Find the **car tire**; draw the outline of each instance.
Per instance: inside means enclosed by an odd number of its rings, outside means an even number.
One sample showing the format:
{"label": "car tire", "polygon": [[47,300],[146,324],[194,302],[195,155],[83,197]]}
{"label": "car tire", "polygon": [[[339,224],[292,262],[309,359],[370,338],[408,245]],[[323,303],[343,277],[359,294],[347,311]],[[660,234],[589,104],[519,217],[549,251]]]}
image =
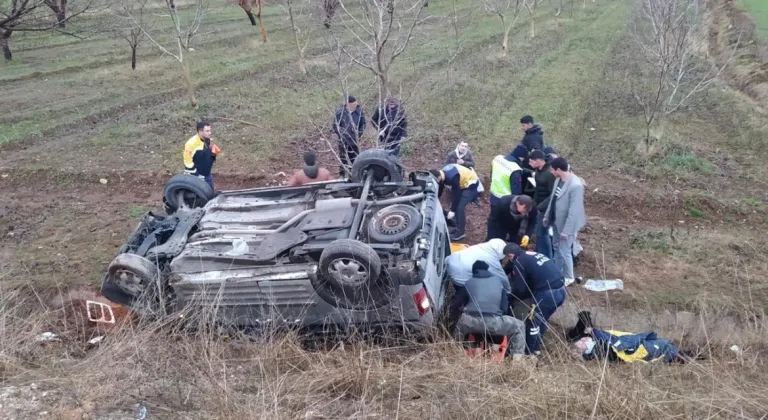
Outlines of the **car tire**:
{"label": "car tire", "polygon": [[372,242],[387,243],[392,243],[405,241],[420,230],[422,222],[422,216],[417,208],[404,204],[395,204],[381,209],[370,218],[368,225],[368,237]]}
{"label": "car tire", "polygon": [[381,276],[381,260],[375,250],[366,244],[355,240],[347,239],[338,239],[327,246],[321,254],[319,264],[319,276],[312,279],[314,288],[323,299],[332,305],[348,309],[369,309],[378,307],[387,302],[389,298],[387,276]]}
{"label": "car tire", "polygon": [[353,182],[364,182],[367,173],[372,173],[374,182],[403,182],[403,169],[401,164],[395,156],[384,150],[378,149],[370,149],[364,151],[359,154],[352,165],[351,174],[351,178]]}
{"label": "car tire", "polygon": [[108,276],[108,280],[119,288],[123,292],[135,298],[141,296],[156,283],[160,273],[158,268],[154,263],[143,257],[135,254],[125,253],[116,256],[109,265],[107,270]]}
{"label": "car tire", "polygon": [[[209,201],[214,198],[214,192],[210,186],[204,180],[192,175],[180,174],[172,177],[164,187],[163,197],[164,207],[168,213],[178,210],[182,205],[193,208],[203,207]],[[179,193],[184,193],[184,203],[179,203]]]}

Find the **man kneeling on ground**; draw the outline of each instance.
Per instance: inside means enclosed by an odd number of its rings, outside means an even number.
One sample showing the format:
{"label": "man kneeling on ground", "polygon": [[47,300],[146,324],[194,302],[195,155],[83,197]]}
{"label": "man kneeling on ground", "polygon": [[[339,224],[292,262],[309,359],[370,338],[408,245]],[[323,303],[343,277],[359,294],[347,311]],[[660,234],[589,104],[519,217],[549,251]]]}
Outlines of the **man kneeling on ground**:
{"label": "man kneeling on ground", "polygon": [[470,333],[506,336],[509,342],[509,350],[507,354],[511,354],[514,360],[520,360],[524,356],[525,344],[524,323],[507,314],[509,309],[508,298],[510,286],[507,278],[503,275],[489,271],[489,266],[486,262],[478,260],[472,266],[472,278],[461,288],[456,293],[450,307],[451,317],[455,322],[454,336],[457,341],[463,341],[465,336]]}

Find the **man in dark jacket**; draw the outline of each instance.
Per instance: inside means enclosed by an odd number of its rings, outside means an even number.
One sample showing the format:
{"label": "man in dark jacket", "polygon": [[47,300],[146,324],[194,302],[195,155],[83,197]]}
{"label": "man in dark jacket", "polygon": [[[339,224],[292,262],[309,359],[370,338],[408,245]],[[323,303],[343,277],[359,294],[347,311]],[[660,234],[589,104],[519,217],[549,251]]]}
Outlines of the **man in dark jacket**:
{"label": "man in dark jacket", "polygon": [[336,113],[333,124],[333,130],[339,138],[339,157],[341,161],[340,175],[344,176],[347,168],[353,164],[359,152],[359,142],[365,129],[366,121],[362,107],[357,102],[353,96],[348,96],[346,105],[341,107]]}
{"label": "man in dark jacket", "polygon": [[438,180],[439,186],[438,197],[442,196],[445,186],[451,187],[451,209],[447,216],[449,220],[455,217],[456,223],[456,231],[448,238],[452,241],[458,241],[466,237],[465,227],[466,225],[466,206],[476,200],[478,196],[478,192],[479,180],[477,174],[472,170],[461,165],[455,164],[444,165],[443,170],[431,170],[430,173]]}
{"label": "man in dark jacket", "polygon": [[399,102],[392,98],[388,98],[384,107],[379,106],[372,116],[371,123],[378,132],[379,138],[379,145],[384,147],[384,149],[399,157],[401,145],[407,136],[407,119],[405,110]]}
{"label": "man in dark jacket", "polygon": [[520,119],[522,128],[525,134],[521,142],[526,148],[530,152],[534,150],[542,150],[544,147],[543,134],[543,130],[539,124],[535,124],[532,116],[526,115]]}
{"label": "man in dark jacket", "polygon": [[513,360],[518,360],[523,357],[525,348],[525,326],[523,322],[509,315],[508,295],[510,291],[509,280],[500,272],[495,274],[490,271],[488,263],[478,260],[472,265],[472,277],[465,283],[464,287],[459,288],[453,298],[449,311],[452,320],[455,325],[454,336],[458,341],[463,341],[465,336],[470,333],[506,336],[510,342],[508,354],[512,355]]}
{"label": "man in dark jacket", "polygon": [[555,262],[544,255],[531,251],[524,251],[518,245],[510,243],[505,248],[503,252],[510,259],[505,269],[507,273],[512,275],[512,295],[521,300],[532,298],[533,302],[532,309],[525,321],[527,353],[536,355],[540,354],[542,338],[548,327],[548,320],[564,302],[566,295],[564,277],[562,272]]}
{"label": "man in dark jacket", "polygon": [[537,216],[537,211],[532,199],[528,196],[524,195],[507,195],[491,205],[491,209],[487,224],[487,236],[485,241],[496,238],[519,244],[524,236],[532,236],[534,232]]}
{"label": "man in dark jacket", "polygon": [[535,234],[536,252],[544,255],[549,258],[553,257],[552,239],[549,233],[549,226],[544,226],[543,219],[551,197],[556,180],[555,176],[551,171],[544,152],[540,150],[535,150],[529,154],[529,164],[535,170],[534,175],[536,185],[533,196],[534,203],[538,211]]}
{"label": "man in dark jacket", "polygon": [[183,162],[186,173],[202,179],[215,191],[212,173],[212,169],[219,151],[219,147],[211,142],[212,129],[210,123],[203,121],[197,122],[197,134],[188,139],[185,143],[183,154]]}

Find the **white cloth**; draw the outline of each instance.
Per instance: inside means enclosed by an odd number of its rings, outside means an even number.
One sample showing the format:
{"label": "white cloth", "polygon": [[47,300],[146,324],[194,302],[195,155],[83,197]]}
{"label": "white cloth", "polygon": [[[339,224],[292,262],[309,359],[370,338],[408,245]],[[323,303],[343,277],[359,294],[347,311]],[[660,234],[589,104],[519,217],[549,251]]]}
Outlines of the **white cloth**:
{"label": "white cloth", "polygon": [[490,241],[472,246],[448,256],[445,260],[447,267],[448,273],[454,283],[458,286],[463,286],[472,276],[472,265],[479,260],[486,262],[489,266],[489,271],[503,274],[503,269],[500,262],[504,257],[503,250],[507,243],[501,239],[491,239]]}

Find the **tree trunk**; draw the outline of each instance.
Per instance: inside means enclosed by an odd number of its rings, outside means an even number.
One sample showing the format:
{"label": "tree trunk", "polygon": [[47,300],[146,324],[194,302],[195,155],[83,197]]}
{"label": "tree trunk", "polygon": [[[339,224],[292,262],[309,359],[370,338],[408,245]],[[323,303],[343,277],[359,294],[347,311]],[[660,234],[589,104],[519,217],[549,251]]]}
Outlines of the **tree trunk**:
{"label": "tree trunk", "polygon": [[246,13],[253,27],[257,25],[257,23],[254,16],[251,11],[247,11],[246,9]]}
{"label": "tree trunk", "polygon": [[0,34],[0,47],[2,47],[4,57],[6,61],[12,61],[12,53],[9,46],[8,41],[12,33],[9,29]]}
{"label": "tree trunk", "polygon": [[191,107],[195,110],[198,106],[198,102],[195,96],[194,85],[192,79],[190,70],[188,64],[185,62],[181,62],[181,66],[182,66],[187,89]]}
{"label": "tree trunk", "polygon": [[258,10],[256,17],[258,21],[260,28],[261,36],[264,43],[268,42],[267,41],[267,35],[262,19],[261,15],[262,9],[262,5],[261,0],[257,0],[257,4]]}
{"label": "tree trunk", "polygon": [[532,15],[531,24],[531,38],[534,38],[535,36],[535,21]]}
{"label": "tree trunk", "polygon": [[135,46],[131,46],[132,51],[131,60],[131,66],[132,70],[135,70],[136,66],[136,51],[137,47],[134,45]]}
{"label": "tree trunk", "polygon": [[60,28],[66,28],[66,12],[67,0],[53,0],[46,2],[49,7],[54,13],[56,20],[56,26]]}
{"label": "tree trunk", "polygon": [[303,74],[307,74],[307,71],[304,65],[303,60],[303,51],[298,37],[298,33],[294,19],[292,11],[292,2],[288,0],[288,9],[289,19],[291,26],[292,35],[297,46],[299,68],[300,68]]}
{"label": "tree trunk", "polygon": [[508,51],[508,38],[509,30],[506,25],[505,22],[504,16],[500,14],[499,16],[501,21],[502,29],[503,33],[503,37],[502,50],[503,48],[502,56],[506,58]]}

